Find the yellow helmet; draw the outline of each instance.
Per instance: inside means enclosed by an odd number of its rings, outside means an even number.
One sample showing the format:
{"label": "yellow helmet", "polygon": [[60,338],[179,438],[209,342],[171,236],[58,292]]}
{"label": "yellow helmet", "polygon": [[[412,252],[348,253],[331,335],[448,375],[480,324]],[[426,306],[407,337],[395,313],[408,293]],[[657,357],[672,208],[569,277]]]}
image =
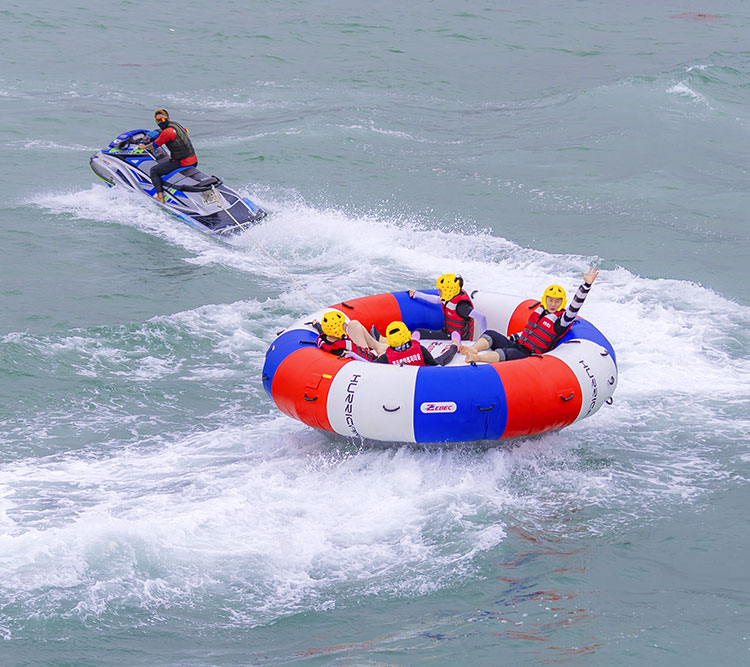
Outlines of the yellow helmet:
{"label": "yellow helmet", "polygon": [[346,321],[346,317],[339,311],[330,311],[325,313],[321,321],[321,328],[324,334],[333,337],[342,338],[345,334],[344,325]]}
{"label": "yellow helmet", "polygon": [[412,338],[412,335],[410,331],[402,321],[392,321],[386,329],[386,339],[389,346],[395,348],[411,342]]}
{"label": "yellow helmet", "polygon": [[566,305],[566,292],[560,285],[549,285],[544,292],[541,299],[541,303],[544,308],[547,309],[547,298],[559,298],[563,300],[559,309],[564,309]]}
{"label": "yellow helmet", "polygon": [[449,301],[460,293],[463,283],[461,276],[457,276],[454,274],[444,274],[436,279],[436,286],[440,291],[440,298],[444,301]]}

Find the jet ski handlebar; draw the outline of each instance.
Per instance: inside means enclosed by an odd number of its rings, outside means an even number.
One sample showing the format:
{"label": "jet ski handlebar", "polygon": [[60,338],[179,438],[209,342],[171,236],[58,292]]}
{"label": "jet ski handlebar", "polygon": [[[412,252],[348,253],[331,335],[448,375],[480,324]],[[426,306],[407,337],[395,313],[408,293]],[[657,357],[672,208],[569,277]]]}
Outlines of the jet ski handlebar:
{"label": "jet ski handlebar", "polygon": [[[145,143],[158,136],[158,131],[147,131],[143,129],[130,131],[123,133],[110,143],[110,147],[119,151],[136,150],[138,144]],[[157,155],[161,153],[161,149],[158,148],[154,151],[147,151],[150,155],[156,153]]]}

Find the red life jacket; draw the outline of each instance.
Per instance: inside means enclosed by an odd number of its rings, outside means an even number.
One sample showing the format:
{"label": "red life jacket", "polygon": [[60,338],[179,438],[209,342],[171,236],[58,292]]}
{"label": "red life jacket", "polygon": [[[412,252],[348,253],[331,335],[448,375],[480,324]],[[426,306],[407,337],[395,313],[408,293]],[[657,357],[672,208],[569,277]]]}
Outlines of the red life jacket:
{"label": "red life jacket", "polygon": [[457,330],[461,335],[462,339],[467,340],[472,340],[474,333],[474,322],[473,318],[469,317],[465,319],[460,316],[457,311],[458,305],[463,302],[468,303],[473,310],[473,302],[467,293],[462,290],[460,293],[447,302],[442,302],[444,317],[444,329],[450,333]]}
{"label": "red life jacket", "polygon": [[555,330],[555,324],[564,312],[564,308],[554,313],[548,312],[540,305],[531,313],[523,331],[520,335],[517,343],[532,353],[541,354],[552,349],[566,332],[567,328],[558,334]]}
{"label": "red life jacket", "polygon": [[324,351],[341,357],[346,351],[352,351],[368,361],[373,361],[377,356],[368,349],[356,345],[348,336],[338,339],[333,342],[329,342],[323,334],[319,334],[315,344]]}
{"label": "red life jacket", "polygon": [[404,349],[400,350],[389,347],[386,349],[385,354],[390,364],[402,366],[405,365],[426,366],[419,341],[412,341],[410,345]]}

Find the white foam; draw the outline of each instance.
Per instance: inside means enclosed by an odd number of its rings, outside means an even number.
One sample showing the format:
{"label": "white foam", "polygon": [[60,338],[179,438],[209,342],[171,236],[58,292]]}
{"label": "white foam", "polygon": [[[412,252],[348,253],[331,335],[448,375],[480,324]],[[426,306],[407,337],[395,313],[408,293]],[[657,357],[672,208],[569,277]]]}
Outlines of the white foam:
{"label": "white foam", "polygon": [[52,150],[64,152],[74,151],[91,152],[98,150],[98,147],[93,147],[80,144],[62,144],[51,140],[33,139],[9,142],[9,147],[19,147],[23,149],[32,150],[41,149],[48,150]]}
{"label": "white foam", "polygon": [[[187,97],[173,93],[166,93],[165,98],[169,104],[170,112],[174,106],[193,110],[198,109],[214,110],[219,109],[269,109],[286,107],[290,105],[273,97],[269,98],[256,98],[247,96],[247,89],[238,89],[232,98],[226,98],[227,90],[223,89],[219,92],[211,90],[200,90],[194,91]],[[256,81],[253,86],[265,88],[285,88],[291,84],[286,83],[282,84],[272,81]]]}
{"label": "white foam", "polygon": [[[284,294],[272,308],[279,325],[263,320],[272,332],[317,307],[309,301],[308,294],[324,307],[339,300],[384,291],[431,286],[435,275],[448,271],[462,274],[469,289],[479,288],[533,298],[551,283],[562,283],[571,293],[580,281],[580,273],[597,258],[551,255],[523,248],[480,231],[466,233],[428,228],[418,220],[390,220],[371,215],[353,216],[337,210],[315,209],[299,202],[271,202],[273,212],[265,222],[230,244],[207,238],[164,215],[139,198],[120,197],[99,186],[86,192],[41,197],[37,202],[56,211],[67,211],[78,217],[110,220],[136,225],[190,251],[185,261],[203,266],[221,265],[272,281],[284,289]],[[744,336],[741,322],[747,322],[749,311],[701,286],[680,281],[643,279],[623,269],[602,271],[581,314],[598,326],[614,345],[622,371],[618,394],[632,396],[669,392],[685,392],[699,396],[711,394],[729,396],[747,389],[748,359],[730,359],[723,343],[733,336]],[[198,329],[220,325],[228,331],[242,331],[241,322],[258,317],[261,305],[233,304],[185,314]],[[236,333],[221,344],[241,350],[246,333]],[[64,345],[81,344],[72,337]]]}
{"label": "white foam", "polygon": [[[252,426],[194,435],[163,447],[143,446],[108,458],[25,462],[0,467],[0,481],[13,485],[19,506],[32,488],[58,489],[58,497],[71,496],[80,510],[71,515],[65,508],[48,509],[37,523],[6,524],[0,540],[0,574],[20,603],[32,604],[31,594],[52,588],[85,591],[76,612],[81,615],[102,613],[110,605],[132,597],[139,606],[175,604],[240,580],[247,584],[246,596],[255,623],[335,598],[335,590],[343,584],[363,594],[425,593],[468,574],[474,555],[495,547],[505,536],[500,524],[503,498],[485,472],[472,470],[456,453],[439,456],[407,450],[364,452],[356,456],[328,454],[322,449],[311,456],[302,456],[291,447],[278,448],[278,436],[296,426],[274,419]],[[47,490],[48,507],[56,502]],[[498,523],[485,520],[496,512]],[[478,511],[484,521],[473,520]]]}
{"label": "white foam", "polygon": [[696,102],[699,102],[706,105],[708,108],[712,108],[705,96],[692,89],[684,80],[670,87],[666,91],[667,93],[690,98]]}
{"label": "white foam", "polygon": [[435,143],[433,141],[418,138],[411,134],[402,131],[385,129],[376,127],[372,121],[369,126],[359,124],[349,125],[339,125],[338,127],[355,130],[363,130],[372,132],[378,134],[395,137],[401,139],[406,139],[419,142],[428,143]]}
{"label": "white foam", "polygon": [[[750,310],[692,282],[642,278],[622,268],[602,270],[581,312],[613,342],[621,374],[614,405],[564,431],[525,441],[516,449],[426,449],[341,443],[280,414],[261,390],[259,378],[266,349],[280,329],[318,308],[286,278],[286,270],[321,304],[396,289],[432,287],[436,276],[447,271],[463,274],[467,287],[536,298],[550,282],[565,285],[570,295],[595,257],[553,255],[523,248],[458,221],[435,221],[315,208],[294,197],[265,197],[270,216],[251,235],[281,266],[272,262],[246,237],[227,244],[200,235],[140,200],[101,188],[38,197],[36,204],[79,220],[131,225],[186,250],[185,261],[205,266],[228,267],[248,275],[248,298],[234,303],[208,305],[129,326],[40,338],[14,333],[3,339],[32,350],[47,364],[60,363],[105,383],[153,383],[172,378],[220,398],[218,412],[164,423],[153,436],[139,429],[137,410],[102,401],[92,416],[83,409],[86,398],[13,426],[14,433],[41,439],[65,419],[107,434],[110,423],[125,423],[134,436],[85,457],[71,454],[0,463],[0,487],[10,490],[0,498],[0,576],[14,588],[18,603],[32,607],[39,591],[59,587],[80,601],[76,615],[99,614],[127,600],[151,609],[163,605],[186,605],[230,587],[243,592],[229,613],[240,623],[254,625],[299,611],[328,608],[346,598],[424,594],[472,576],[485,554],[503,542],[509,515],[546,530],[565,521],[563,508],[598,507],[598,516],[586,523],[593,534],[617,523],[658,517],[670,503],[692,502],[706,492],[706,480],[728,480],[730,465],[711,454],[717,437],[735,438],[748,427],[739,415],[748,398],[749,359],[734,350],[747,348]],[[270,301],[252,296],[254,284],[276,285],[281,293]],[[190,354],[172,343],[175,329],[190,346]],[[717,402],[731,415],[716,413]]]}
{"label": "white foam", "polygon": [[197,251],[214,243],[214,240],[197,231],[190,230],[185,223],[181,223],[159,209],[141,195],[127,191],[123,188],[109,188],[103,184],[93,184],[90,189],[73,191],[39,194],[29,202],[59,215],[68,215],[78,220],[87,221],[95,220],[101,222],[125,225],[134,227],[192,251]]}

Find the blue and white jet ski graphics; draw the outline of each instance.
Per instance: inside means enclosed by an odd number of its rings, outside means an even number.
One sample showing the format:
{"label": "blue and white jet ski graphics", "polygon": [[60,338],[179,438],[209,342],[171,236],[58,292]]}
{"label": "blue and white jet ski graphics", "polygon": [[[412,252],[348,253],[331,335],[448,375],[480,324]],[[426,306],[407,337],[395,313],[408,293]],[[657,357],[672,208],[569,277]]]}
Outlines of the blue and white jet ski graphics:
{"label": "blue and white jet ski graphics", "polygon": [[[223,184],[221,179],[206,174],[192,166],[178,168],[162,178],[164,194],[164,208],[191,226],[208,234],[221,235],[236,233],[263,219],[267,214],[249,199],[241,196]],[[149,143],[150,137],[145,129],[124,132],[111,142],[108,147],[97,152],[90,159],[90,165],[93,171],[111,187],[119,184],[148,196],[154,201],[160,203],[153,197],[155,192],[150,176],[150,170],[157,160],[168,159],[162,148],[149,152],[137,148],[139,143]]]}

